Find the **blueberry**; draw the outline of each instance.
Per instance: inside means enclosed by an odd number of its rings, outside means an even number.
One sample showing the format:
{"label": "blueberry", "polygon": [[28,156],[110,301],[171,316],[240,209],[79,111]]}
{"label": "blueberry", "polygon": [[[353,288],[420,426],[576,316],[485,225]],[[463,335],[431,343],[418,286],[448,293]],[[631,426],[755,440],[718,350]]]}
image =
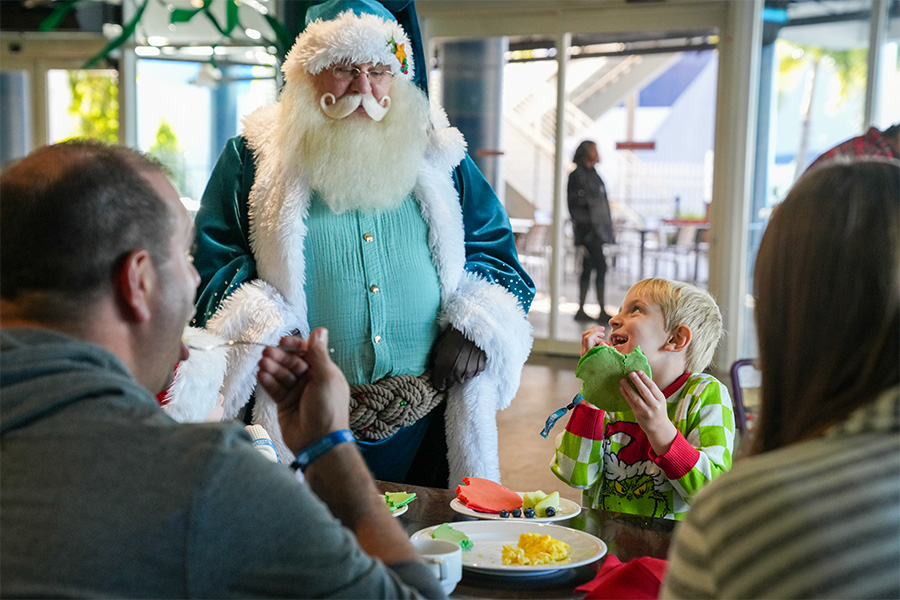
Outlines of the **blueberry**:
{"label": "blueberry", "polygon": [[552,507],[547,507],[545,510],[545,516],[548,517],[552,517],[556,515],[556,509]]}
{"label": "blueberry", "polygon": [[500,518],[509,518],[510,514],[508,510],[504,509],[500,511],[499,510],[499,514]]}
{"label": "blueberry", "polygon": [[528,508],[524,510],[524,517],[527,518],[534,518],[535,516],[535,512],[533,508]]}
{"label": "blueberry", "polygon": [[512,516],[516,518],[520,518],[522,514],[522,510],[520,508],[516,508],[512,510]]}

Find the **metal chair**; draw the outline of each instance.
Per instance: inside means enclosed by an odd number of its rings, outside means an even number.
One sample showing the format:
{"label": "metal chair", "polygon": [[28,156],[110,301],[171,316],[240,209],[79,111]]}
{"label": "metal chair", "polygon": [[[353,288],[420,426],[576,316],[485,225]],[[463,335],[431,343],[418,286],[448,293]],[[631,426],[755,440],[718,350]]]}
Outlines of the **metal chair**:
{"label": "metal chair", "polygon": [[539,288],[546,289],[549,285],[548,269],[551,255],[550,238],[551,229],[549,224],[535,223],[524,236],[522,250],[519,254],[520,262],[527,272],[532,276]]}
{"label": "metal chair", "polygon": [[760,377],[760,373],[756,365],[755,359],[738,359],[732,365],[730,371],[732,386],[732,395],[735,417],[735,421],[736,427],[742,437],[746,437],[749,429],[747,422],[747,413],[744,402],[744,389],[748,387],[759,388]]}

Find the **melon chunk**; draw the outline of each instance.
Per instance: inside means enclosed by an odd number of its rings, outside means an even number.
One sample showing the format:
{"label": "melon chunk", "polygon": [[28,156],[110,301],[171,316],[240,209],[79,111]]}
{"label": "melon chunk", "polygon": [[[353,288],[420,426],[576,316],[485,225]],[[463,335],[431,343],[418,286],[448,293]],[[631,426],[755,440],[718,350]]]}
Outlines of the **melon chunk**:
{"label": "melon chunk", "polygon": [[559,506],[559,492],[553,492],[541,500],[534,508],[536,516],[541,517],[546,517],[546,508],[551,507],[558,512]]}
{"label": "melon chunk", "polygon": [[548,495],[540,490],[524,493],[523,498],[523,509],[528,508],[535,508],[539,502],[541,502]]}

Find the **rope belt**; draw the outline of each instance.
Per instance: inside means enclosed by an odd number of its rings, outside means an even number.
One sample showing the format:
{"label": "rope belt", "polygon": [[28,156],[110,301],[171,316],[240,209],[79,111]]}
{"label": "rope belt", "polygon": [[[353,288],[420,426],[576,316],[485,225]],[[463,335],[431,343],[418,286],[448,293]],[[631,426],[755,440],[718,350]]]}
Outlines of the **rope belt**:
{"label": "rope belt", "polygon": [[364,384],[351,386],[350,411],[350,427],[356,438],[365,441],[374,441],[390,437],[402,427],[409,426],[425,416],[445,399],[447,393],[438,391],[432,386],[429,373],[417,377],[412,375],[402,375],[387,377],[370,384]]}

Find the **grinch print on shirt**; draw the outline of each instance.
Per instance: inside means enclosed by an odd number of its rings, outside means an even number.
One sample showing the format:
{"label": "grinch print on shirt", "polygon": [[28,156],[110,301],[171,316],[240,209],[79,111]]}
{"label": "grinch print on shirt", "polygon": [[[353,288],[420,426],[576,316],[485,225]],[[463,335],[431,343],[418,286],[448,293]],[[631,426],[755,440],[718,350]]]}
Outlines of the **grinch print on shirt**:
{"label": "grinch print on shirt", "polygon": [[664,473],[649,457],[650,445],[645,433],[636,423],[626,422],[611,422],[606,424],[606,433],[604,447],[604,457],[605,467],[603,471],[604,483],[601,488],[600,509],[609,511],[630,513],[662,518],[671,512],[671,493],[672,487]]}

